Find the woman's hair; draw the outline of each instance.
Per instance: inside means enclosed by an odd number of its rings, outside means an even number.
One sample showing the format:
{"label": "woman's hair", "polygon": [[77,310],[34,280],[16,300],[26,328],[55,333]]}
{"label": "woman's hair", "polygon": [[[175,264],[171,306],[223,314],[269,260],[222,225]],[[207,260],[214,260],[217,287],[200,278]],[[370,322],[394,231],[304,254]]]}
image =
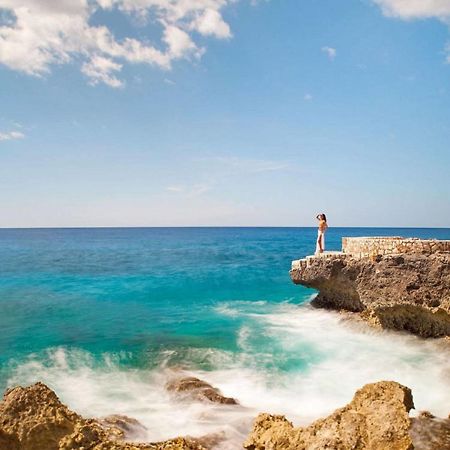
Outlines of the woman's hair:
{"label": "woman's hair", "polygon": [[323,212],[321,215],[321,218],[326,222],[327,221],[326,216]]}

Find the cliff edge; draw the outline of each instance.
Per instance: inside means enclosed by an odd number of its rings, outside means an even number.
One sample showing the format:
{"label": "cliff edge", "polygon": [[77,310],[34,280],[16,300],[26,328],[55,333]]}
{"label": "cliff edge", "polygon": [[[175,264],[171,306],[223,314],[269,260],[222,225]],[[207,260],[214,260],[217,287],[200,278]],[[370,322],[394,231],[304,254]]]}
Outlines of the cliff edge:
{"label": "cliff edge", "polygon": [[423,337],[439,337],[450,336],[450,241],[434,241],[394,238],[343,238],[343,252],[331,252],[305,258],[292,263],[291,278],[294,283],[317,289],[319,295],[312,301],[313,306],[355,312],[370,323],[388,329],[405,330]]}

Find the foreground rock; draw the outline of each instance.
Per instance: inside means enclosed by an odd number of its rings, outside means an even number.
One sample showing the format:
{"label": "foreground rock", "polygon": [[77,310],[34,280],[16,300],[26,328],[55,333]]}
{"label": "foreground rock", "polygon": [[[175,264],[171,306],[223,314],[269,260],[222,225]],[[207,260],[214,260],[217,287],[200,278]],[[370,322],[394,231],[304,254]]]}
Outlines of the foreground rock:
{"label": "foreground rock", "polygon": [[[410,419],[408,413],[413,406],[411,391],[406,387],[394,382],[383,381],[365,386],[356,393],[351,403],[335,412],[325,419],[321,419],[304,428],[295,428],[285,417],[262,414],[256,419],[253,431],[243,447],[249,450],[319,450],[325,449],[342,450],[410,450],[439,450],[450,449],[450,419],[437,419],[429,413],[422,413],[419,417]],[[114,415],[100,420],[85,419],[62,404],[54,392],[40,382],[26,388],[17,387],[6,392],[0,406],[0,450],[211,450],[224,440],[220,433],[197,439],[180,437],[162,442],[141,444],[124,442],[128,434],[144,428],[139,422],[129,417]],[[236,450],[222,446],[221,449]]]}
{"label": "foreground rock", "polygon": [[388,329],[405,330],[423,337],[437,337],[450,336],[450,252],[442,252],[431,254],[396,254],[362,258],[343,253],[324,255],[294,262],[290,274],[294,283],[317,289],[320,293],[312,303],[315,306],[357,312],[362,318],[375,325]]}
{"label": "foreground rock", "polygon": [[166,389],[169,391],[178,393],[187,398],[196,400],[205,401],[222,404],[237,405],[238,403],[234,398],[226,397],[216,388],[204,381],[194,377],[179,376],[173,379],[166,384]]}
{"label": "foreground rock", "polygon": [[[41,382],[25,388],[17,387],[6,391],[3,400],[0,404],[0,449],[9,450],[134,450],[206,450],[199,441],[187,438],[178,438],[159,443],[139,444],[123,442],[124,430],[132,424],[137,427],[137,422],[122,416],[116,416],[108,421],[99,421],[92,419],[85,419],[62,404],[54,392]],[[117,426],[119,421],[122,428]]]}
{"label": "foreground rock", "polygon": [[410,427],[409,410],[414,407],[410,389],[395,382],[384,381],[379,383],[369,384],[357,391],[352,401],[346,406],[337,410],[327,418],[318,420],[305,428],[296,428],[283,416],[277,416],[262,414],[257,417],[252,433],[243,446],[248,450],[303,450],[322,449],[345,450],[409,450],[414,448],[412,439],[409,432]]}

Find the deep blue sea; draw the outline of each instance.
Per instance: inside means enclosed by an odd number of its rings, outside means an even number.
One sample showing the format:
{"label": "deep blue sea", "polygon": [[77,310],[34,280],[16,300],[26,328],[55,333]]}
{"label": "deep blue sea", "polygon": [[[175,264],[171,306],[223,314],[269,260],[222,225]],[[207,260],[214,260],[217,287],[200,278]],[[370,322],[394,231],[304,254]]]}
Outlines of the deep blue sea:
{"label": "deep blue sea", "polygon": [[[182,434],[199,435],[224,430],[226,438],[220,449],[238,449],[258,412],[283,413],[296,424],[304,424],[348,402],[356,389],[366,383],[386,379],[396,380],[412,388],[417,408],[447,416],[450,402],[450,357],[439,341],[425,341],[402,333],[380,332],[344,319],[335,313],[311,308],[309,302],[315,292],[292,284],[289,275],[291,260],[314,253],[316,228],[100,228],[94,229],[0,229],[0,388],[43,380],[71,407],[88,417],[114,413],[125,414],[139,419],[149,430],[141,439],[158,440]],[[240,408],[183,402],[165,391],[164,384],[180,369],[209,381],[243,404]],[[396,236],[450,239],[450,229],[329,228],[326,240],[327,250],[340,250],[342,236]]]}

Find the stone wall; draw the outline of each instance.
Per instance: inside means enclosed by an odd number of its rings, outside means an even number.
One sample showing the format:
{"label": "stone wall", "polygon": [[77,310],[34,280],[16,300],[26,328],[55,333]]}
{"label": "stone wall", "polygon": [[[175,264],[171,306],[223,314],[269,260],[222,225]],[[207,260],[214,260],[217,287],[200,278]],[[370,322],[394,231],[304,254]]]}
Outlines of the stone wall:
{"label": "stone wall", "polygon": [[342,240],[342,249],[345,254],[350,254],[356,257],[367,257],[403,253],[426,254],[430,254],[438,252],[450,252],[450,240],[440,240],[396,237],[344,237]]}

